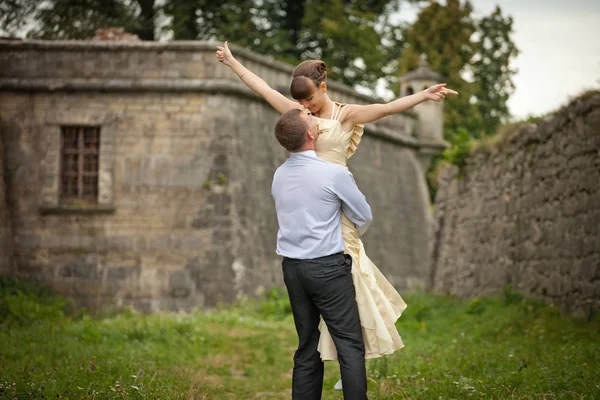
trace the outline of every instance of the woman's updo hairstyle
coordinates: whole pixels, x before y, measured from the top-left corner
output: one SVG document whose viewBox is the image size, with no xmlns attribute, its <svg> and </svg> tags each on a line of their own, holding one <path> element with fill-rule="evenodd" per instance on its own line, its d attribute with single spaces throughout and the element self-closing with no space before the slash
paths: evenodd
<svg viewBox="0 0 600 400">
<path fill-rule="evenodd" d="M 290 93 L 295 100 L 303 100 L 309 98 L 313 90 L 312 86 L 308 83 L 312 80 L 314 87 L 318 88 L 320 84 L 326 80 L 327 74 L 327 68 L 325 63 L 320 60 L 308 60 L 299 64 L 294 70 L 292 76 L 292 81 L 290 87 Z"/>
</svg>

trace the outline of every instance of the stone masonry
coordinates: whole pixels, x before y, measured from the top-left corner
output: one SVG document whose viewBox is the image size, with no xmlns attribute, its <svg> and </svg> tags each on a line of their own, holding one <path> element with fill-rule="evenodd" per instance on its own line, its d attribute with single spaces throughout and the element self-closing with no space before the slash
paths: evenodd
<svg viewBox="0 0 600 400">
<path fill-rule="evenodd" d="M 214 61 L 214 44 L 199 42 L 156 43 L 0 41 L 0 101 L 2 108 L 0 127 L 4 144 L 4 168 L 7 202 L 0 184 L 0 250 L 13 248 L 15 264 L 4 262 L 6 273 L 44 282 L 79 305 L 95 308 L 131 306 L 143 311 L 187 309 L 234 301 L 240 295 L 254 296 L 262 290 L 282 284 L 280 258 L 274 253 L 277 225 L 270 189 L 273 172 L 287 156 L 271 134 L 278 115 L 266 102 L 244 87 L 230 70 Z M 429 239 L 431 231 L 429 204 L 420 160 L 422 154 L 438 153 L 445 147 L 442 141 L 418 137 L 416 113 L 406 112 L 369 126 L 358 152 L 349 165 L 374 210 L 375 221 L 364 239 L 367 252 L 400 291 L 423 287 L 429 274 Z M 60 196 L 61 126 L 100 126 L 98 201 L 94 205 L 63 205 Z M 287 93 L 292 68 L 236 47 L 234 52 L 245 65 L 283 93 Z M 355 103 L 376 102 L 332 81 L 329 88 L 335 100 Z"/>
<path fill-rule="evenodd" d="M 436 291 L 463 296 L 473 296 L 498 292 L 507 284 L 526 294 L 546 299 L 567 311 L 590 317 L 600 309 L 600 92 L 595 91 L 584 95 L 557 112 L 532 124 L 525 124 L 498 144 L 476 150 L 461 173 L 455 168 L 447 168 L 441 176 L 435 211 L 436 235 L 437 240 L 433 248 L 432 285 Z"/>
<path fill-rule="evenodd" d="M 13 255 L 12 244 L 13 238 L 8 209 L 6 201 L 6 193 L 4 176 L 3 172 L 4 158 L 3 137 L 1 129 L 0 132 L 0 274 L 7 274 L 13 269 Z"/>
</svg>

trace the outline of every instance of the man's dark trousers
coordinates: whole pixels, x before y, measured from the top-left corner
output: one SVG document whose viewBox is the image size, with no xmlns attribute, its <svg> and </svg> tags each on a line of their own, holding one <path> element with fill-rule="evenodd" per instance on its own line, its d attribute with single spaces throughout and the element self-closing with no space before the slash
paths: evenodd
<svg viewBox="0 0 600 400">
<path fill-rule="evenodd" d="M 320 335 L 318 328 L 320 315 L 322 315 L 334 342 L 337 350 L 345 400 L 367 400 L 367 388 L 364 345 L 351 271 L 352 262 L 350 256 L 338 253 L 333 255 L 307 260 L 284 258 L 282 263 L 284 279 L 288 291 L 299 341 L 298 348 L 294 356 L 292 395 L 293 400 L 321 400 L 324 368 L 317 349 Z"/>
</svg>

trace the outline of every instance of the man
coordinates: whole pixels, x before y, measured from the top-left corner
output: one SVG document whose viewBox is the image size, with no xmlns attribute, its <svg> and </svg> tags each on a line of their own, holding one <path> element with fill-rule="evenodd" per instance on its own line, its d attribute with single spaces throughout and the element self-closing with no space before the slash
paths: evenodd
<svg viewBox="0 0 600 400">
<path fill-rule="evenodd" d="M 277 253 L 283 257 L 283 273 L 291 304 L 299 342 L 294 358 L 292 398 L 299 400 L 321 399 L 324 367 L 317 349 L 320 334 L 318 327 L 321 314 L 336 345 L 345 399 L 367 400 L 367 389 L 364 345 L 351 273 L 351 258 L 343 254 L 344 247 L 341 224 L 341 211 L 354 223 L 360 234 L 365 232 L 372 220 L 371 209 L 348 171 L 341 166 L 320 160 L 315 153 L 315 147 L 319 134 L 318 127 L 308 115 L 296 108 L 281 115 L 275 127 L 275 135 L 280 144 L 290 152 L 290 156 L 275 172 L 272 188 L 279 226 L 277 241 Z"/>
</svg>

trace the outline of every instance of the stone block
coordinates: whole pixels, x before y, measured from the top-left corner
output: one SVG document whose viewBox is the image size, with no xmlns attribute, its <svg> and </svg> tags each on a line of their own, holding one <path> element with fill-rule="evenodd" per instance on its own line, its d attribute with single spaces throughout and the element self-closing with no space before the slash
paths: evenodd
<svg viewBox="0 0 600 400">
<path fill-rule="evenodd" d="M 141 266 L 140 265 L 132 266 L 120 266 L 106 265 L 105 267 L 106 271 L 106 279 L 108 282 L 115 281 L 120 282 L 128 280 L 132 281 L 136 281 L 139 279 Z"/>
<path fill-rule="evenodd" d="M 97 280 L 101 279 L 102 273 L 97 263 L 88 263 L 84 258 L 80 258 L 75 260 L 67 262 L 58 268 L 58 276 L 62 278 L 73 278 L 93 280 Z"/>
<path fill-rule="evenodd" d="M 194 282 L 191 278 L 189 270 L 178 270 L 170 273 L 169 278 L 169 293 L 171 297 L 176 298 L 186 298 L 191 296 L 195 288 Z"/>
</svg>

